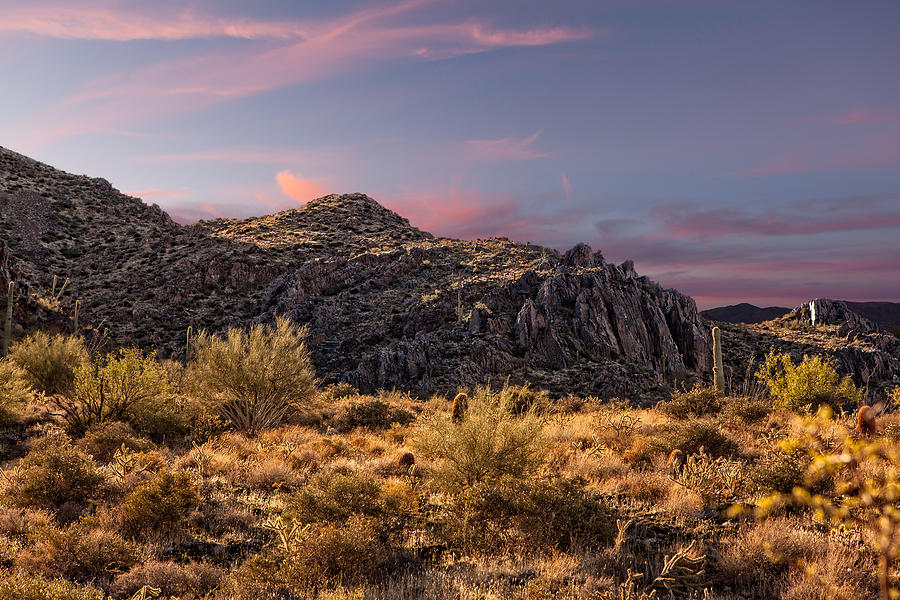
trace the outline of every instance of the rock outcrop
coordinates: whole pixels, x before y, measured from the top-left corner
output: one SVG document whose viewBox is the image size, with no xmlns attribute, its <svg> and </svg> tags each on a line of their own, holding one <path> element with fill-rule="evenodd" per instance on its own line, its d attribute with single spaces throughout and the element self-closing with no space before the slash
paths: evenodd
<svg viewBox="0 0 900 600">
<path fill-rule="evenodd" d="M 638 275 L 631 261 L 616 266 L 582 243 L 565 252 L 498 239 L 467 241 L 435 238 L 363 194 L 334 195 L 314 200 L 297 209 L 252 219 L 205 221 L 182 228 L 159 209 L 120 193 L 104 180 L 67 174 L 0 148 L 0 238 L 9 242 L 27 298 L 47 298 L 53 275 L 71 280 L 57 303 L 65 324 L 77 298 L 81 324 L 106 328 L 111 343 L 157 347 L 163 355 L 180 356 L 186 326 L 218 331 L 227 326 L 270 321 L 282 313 L 308 326 L 318 372 L 325 381 L 349 381 L 364 391 L 391 387 L 423 393 L 485 383 L 530 381 L 557 394 L 575 393 L 635 397 L 709 369 L 710 336 L 691 299 Z M 24 313 L 38 311 L 33 307 L 16 311 L 20 327 L 33 326 Z"/>
</svg>

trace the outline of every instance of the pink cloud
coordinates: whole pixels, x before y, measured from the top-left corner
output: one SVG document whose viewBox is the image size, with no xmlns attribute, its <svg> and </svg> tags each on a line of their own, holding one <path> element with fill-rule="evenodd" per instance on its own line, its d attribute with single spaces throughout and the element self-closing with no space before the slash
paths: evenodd
<svg viewBox="0 0 900 600">
<path fill-rule="evenodd" d="M 483 52 L 499 48 L 546 45 L 583 39 L 591 35 L 589 30 L 557 27 L 522 30 L 499 30 L 479 22 L 399 24 L 396 18 L 415 8 L 421 2 L 411 2 L 373 9 L 364 9 L 342 17 L 297 25 L 296 35 L 289 36 L 279 45 L 252 43 L 235 49 L 160 62 L 88 82 L 79 93 L 48 110 L 24 129 L 31 146 L 57 139 L 156 119 L 214 105 L 231 100 L 362 69 L 369 65 L 390 60 L 423 58 L 422 48 L 462 50 L 469 52 Z M 149 33 L 162 34 L 151 26 Z"/>
<path fill-rule="evenodd" d="M 650 217 L 660 224 L 660 229 L 652 235 L 659 238 L 675 239 L 684 238 L 712 240 L 728 235 L 773 236 L 810 235 L 827 233 L 887 228 L 900 226 L 900 210 L 889 210 L 875 213 L 856 211 L 853 204 L 842 207 L 829 206 L 826 200 L 819 206 L 811 202 L 806 206 L 785 210 L 771 209 L 759 214 L 735 208 L 703 208 L 692 203 L 680 202 L 658 206 L 651 209 Z"/>
<path fill-rule="evenodd" d="M 547 153 L 537 150 L 533 146 L 541 132 L 539 131 L 527 137 L 521 138 L 513 136 L 496 139 L 485 139 L 469 140 L 464 142 L 465 154 L 471 159 L 491 162 L 495 161 L 500 162 L 507 161 L 528 160 L 547 157 Z"/>
<path fill-rule="evenodd" d="M 308 29 L 303 22 L 289 21 L 268 22 L 236 17 L 219 17 L 200 13 L 192 9 L 184 9 L 176 12 L 171 10 L 157 12 L 133 10 L 120 6 L 111 7 L 70 6 L 59 4 L 23 5 L 4 9 L 4 18 L 0 22 L 0 32 L 27 33 L 56 38 L 119 41 L 144 40 L 175 40 L 220 37 L 247 39 L 284 39 L 302 37 Z"/>
<path fill-rule="evenodd" d="M 301 203 L 324 196 L 328 193 L 325 189 L 319 182 L 311 180 L 299 178 L 288 170 L 284 170 L 276 173 L 276 180 L 284 194 Z"/>
<path fill-rule="evenodd" d="M 561 183 L 564 191 L 567 198 L 571 198 L 572 194 L 572 187 L 569 179 L 564 172 L 561 177 Z"/>
<path fill-rule="evenodd" d="M 827 116 L 820 119 L 828 124 L 840 125 L 871 124 L 874 123 L 900 123 L 900 107 L 893 108 L 859 108 L 847 111 L 839 114 Z"/>
</svg>

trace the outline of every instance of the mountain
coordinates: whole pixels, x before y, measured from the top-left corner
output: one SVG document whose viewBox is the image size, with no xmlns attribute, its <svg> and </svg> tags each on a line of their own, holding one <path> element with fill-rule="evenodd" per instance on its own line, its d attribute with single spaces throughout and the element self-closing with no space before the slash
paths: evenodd
<svg viewBox="0 0 900 600">
<path fill-rule="evenodd" d="M 616 266 L 582 243 L 566 253 L 500 238 L 466 241 L 431 236 L 363 194 L 331 195 L 311 201 L 299 208 L 249 220 L 218 219 L 181 227 L 160 209 L 118 192 L 106 180 L 68 174 L 0 147 L 0 241 L 3 245 L 0 284 L 16 281 L 15 329 L 17 336 L 38 325 L 71 330 L 76 299 L 81 328 L 108 345 L 136 344 L 176 358 L 183 353 L 186 327 L 222 331 L 226 326 L 269 321 L 282 313 L 308 326 L 317 371 L 325 382 L 348 381 L 364 391 L 391 387 L 423 394 L 477 384 L 530 381 L 553 392 L 635 397 L 658 394 L 662 384 L 710 371 L 710 334 L 692 299 L 638 275 L 630 261 Z"/>
<path fill-rule="evenodd" d="M 699 314 L 708 319 L 714 321 L 736 323 L 758 323 L 776 318 L 787 314 L 792 309 L 780 307 L 771 307 L 761 308 L 748 303 L 739 303 L 741 304 L 731 305 L 704 310 Z"/>
</svg>

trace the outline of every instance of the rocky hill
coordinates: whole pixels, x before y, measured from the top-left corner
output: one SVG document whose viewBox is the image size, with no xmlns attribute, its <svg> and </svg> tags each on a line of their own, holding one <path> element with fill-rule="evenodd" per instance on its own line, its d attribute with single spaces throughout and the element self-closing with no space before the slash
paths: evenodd
<svg viewBox="0 0 900 600">
<path fill-rule="evenodd" d="M 361 194 L 325 196 L 294 210 L 245 220 L 218 219 L 184 227 L 173 222 L 161 209 L 120 193 L 104 180 L 71 175 L 0 147 L 0 239 L 7 246 L 0 279 L 17 281 L 16 334 L 41 324 L 70 330 L 76 299 L 81 324 L 111 345 L 138 344 L 177 358 L 183 352 L 185 328 L 220 330 L 228 325 L 267 321 L 282 313 L 308 325 L 318 371 L 326 382 L 349 381 L 364 391 L 390 387 L 421 393 L 475 384 L 528 381 L 556 392 L 638 397 L 710 368 L 709 328 L 701 321 L 693 300 L 637 275 L 632 264 L 614 265 L 583 244 L 562 255 L 553 249 L 516 243 L 503 238 L 469 241 L 436 238 L 411 226 L 408 221 Z"/>
</svg>

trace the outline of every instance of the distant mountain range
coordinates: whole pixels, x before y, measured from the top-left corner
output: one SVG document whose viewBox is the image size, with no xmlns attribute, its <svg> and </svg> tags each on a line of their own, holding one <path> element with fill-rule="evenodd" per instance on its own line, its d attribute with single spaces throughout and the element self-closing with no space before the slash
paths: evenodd
<svg viewBox="0 0 900 600">
<path fill-rule="evenodd" d="M 763 308 L 747 303 L 735 304 L 701 311 L 701 315 L 710 320 L 735 323 L 758 323 L 780 317 L 790 312 L 791 308 L 779 307 L 769 307 Z M 853 311 L 887 329 L 900 327 L 900 303 L 894 302 L 854 302 L 846 301 L 847 306 Z"/>
</svg>

